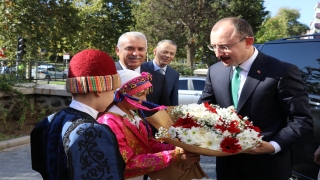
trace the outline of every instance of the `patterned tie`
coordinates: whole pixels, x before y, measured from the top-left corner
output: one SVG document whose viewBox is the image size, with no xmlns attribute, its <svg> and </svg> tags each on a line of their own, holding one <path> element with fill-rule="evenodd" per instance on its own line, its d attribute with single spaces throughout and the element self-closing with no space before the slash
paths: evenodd
<svg viewBox="0 0 320 180">
<path fill-rule="evenodd" d="M 241 67 L 237 66 L 234 71 L 234 73 L 231 84 L 231 89 L 233 102 L 235 109 L 237 109 L 238 101 L 238 94 L 240 83 L 240 71 L 242 70 Z"/>
<path fill-rule="evenodd" d="M 161 68 L 156 71 L 162 74 L 164 74 L 164 69 Z"/>
</svg>

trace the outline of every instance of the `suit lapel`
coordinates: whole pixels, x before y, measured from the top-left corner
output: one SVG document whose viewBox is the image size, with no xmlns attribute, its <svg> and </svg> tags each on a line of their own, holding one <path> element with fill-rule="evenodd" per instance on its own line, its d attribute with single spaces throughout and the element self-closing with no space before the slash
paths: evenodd
<svg viewBox="0 0 320 180">
<path fill-rule="evenodd" d="M 231 106 L 232 104 L 231 90 L 230 83 L 232 76 L 232 67 L 223 67 L 219 69 L 221 69 L 221 73 L 215 75 L 219 77 L 220 91 L 221 97 L 223 97 L 223 100 L 224 104 L 219 104 L 220 106 L 225 107 Z"/>
<path fill-rule="evenodd" d="M 249 71 L 247 78 L 243 87 L 241 93 L 238 104 L 237 111 L 239 112 L 247 100 L 253 92 L 254 91 L 256 87 L 264 76 L 268 69 L 268 65 L 267 67 L 268 62 L 263 60 L 265 59 L 261 53 L 259 53 L 257 57 L 253 63 Z"/>
<path fill-rule="evenodd" d="M 123 70 L 123 69 L 119 62 L 115 62 L 116 69 L 119 70 Z"/>
</svg>

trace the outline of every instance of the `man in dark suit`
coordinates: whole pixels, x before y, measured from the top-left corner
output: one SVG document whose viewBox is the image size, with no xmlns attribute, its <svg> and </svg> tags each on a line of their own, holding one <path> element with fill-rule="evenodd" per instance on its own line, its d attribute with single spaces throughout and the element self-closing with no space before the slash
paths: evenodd
<svg viewBox="0 0 320 180">
<path fill-rule="evenodd" d="M 253 46 L 254 40 L 254 36 L 251 27 L 247 21 L 239 18 L 224 18 L 219 21 L 213 26 L 210 37 L 210 45 L 207 47 L 214 51 L 216 55 L 221 61 L 213 65 L 209 68 L 204 90 L 199 100 L 199 103 L 206 102 L 219 105 L 223 107 L 234 105 L 238 114 L 249 117 L 253 124 L 261 129 L 263 137 L 263 143 L 257 147 L 250 150 L 244 154 L 222 157 L 217 157 L 216 166 L 217 180 L 283 180 L 288 180 L 291 176 L 291 165 L 290 150 L 301 137 L 313 129 L 312 119 L 306 89 L 303 83 L 299 69 L 294 65 L 287 63 L 266 55 L 260 52 Z"/>
<path fill-rule="evenodd" d="M 146 67 L 140 65 L 145 61 L 147 50 L 147 41 L 146 37 L 143 33 L 139 32 L 128 32 L 123 34 L 119 37 L 116 49 L 117 56 L 119 57 L 119 62 L 115 62 L 117 70 L 130 69 L 139 72 L 139 73 L 144 72 L 148 72 L 152 74 L 152 78 L 151 82 L 153 86 L 153 92 L 149 93 L 146 97 L 147 101 L 161 105 L 169 106 L 170 103 L 167 91 L 167 86 L 165 76 L 157 72 Z M 199 159 L 199 155 L 191 153 L 184 151 L 185 155 L 180 157 L 183 160 L 190 160 Z M 146 116 L 151 116 L 150 112 L 145 111 Z M 158 130 L 151 126 L 152 128 L 153 134 Z M 144 175 L 144 180 L 148 179 L 148 175 Z"/>
<path fill-rule="evenodd" d="M 167 84 L 168 92 L 169 97 L 171 106 L 175 106 L 179 105 L 178 100 L 179 77 L 179 73 L 169 66 L 169 65 L 174 58 L 177 50 L 177 44 L 170 40 L 163 40 L 159 42 L 154 50 L 154 53 L 155 57 L 153 61 L 146 62 L 141 65 L 165 75 L 166 80 Z"/>
<path fill-rule="evenodd" d="M 143 33 L 137 32 L 128 32 L 123 34 L 119 37 L 116 49 L 117 56 L 119 57 L 119 62 L 115 62 L 117 70 L 130 69 L 140 73 L 143 72 L 149 72 L 152 76 L 152 80 L 151 82 L 153 86 L 153 91 L 147 95 L 147 101 L 157 104 L 162 105 L 169 106 L 170 104 L 169 98 L 167 90 L 167 84 L 164 76 L 146 67 L 140 65 L 145 61 L 147 50 L 147 41 L 146 37 Z M 148 116 L 153 115 L 149 113 L 151 112 L 146 112 Z"/>
</svg>

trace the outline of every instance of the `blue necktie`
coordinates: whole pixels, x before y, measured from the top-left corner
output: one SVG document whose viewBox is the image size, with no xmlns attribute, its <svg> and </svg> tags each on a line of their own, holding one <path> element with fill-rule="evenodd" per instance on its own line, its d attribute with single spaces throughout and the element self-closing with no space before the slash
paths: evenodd
<svg viewBox="0 0 320 180">
<path fill-rule="evenodd" d="M 237 66 L 234 71 L 233 77 L 232 79 L 231 86 L 232 98 L 235 109 L 237 109 L 238 101 L 238 94 L 240 83 L 240 71 L 242 70 L 241 67 Z"/>
</svg>

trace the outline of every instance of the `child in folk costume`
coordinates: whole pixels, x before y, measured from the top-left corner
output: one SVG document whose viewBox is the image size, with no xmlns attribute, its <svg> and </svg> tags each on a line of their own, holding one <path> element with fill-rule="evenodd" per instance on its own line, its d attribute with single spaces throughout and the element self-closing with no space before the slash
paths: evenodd
<svg viewBox="0 0 320 180">
<path fill-rule="evenodd" d="M 114 62 L 109 55 L 101 51 L 89 49 L 81 51 L 74 56 L 70 63 L 69 72 L 66 84 L 66 91 L 72 94 L 72 102 L 68 107 L 58 112 L 54 115 L 49 116 L 39 123 L 31 133 L 31 147 L 32 165 L 33 169 L 41 173 L 44 179 L 56 180 L 77 179 L 107 179 L 111 178 L 119 180 L 124 179 L 123 172 L 125 164 L 120 154 L 116 136 L 108 126 L 97 123 L 96 120 L 99 112 L 103 112 L 110 104 L 113 100 L 114 92 L 120 85 L 120 78 L 116 70 Z"/>
<path fill-rule="evenodd" d="M 152 84 L 149 82 L 152 76 L 148 73 L 144 72 L 140 74 L 131 70 L 122 70 L 118 72 L 121 79 L 121 87 L 116 92 L 114 105 L 108 108 L 106 113 L 102 114 L 98 119 L 99 123 L 107 124 L 113 130 L 117 137 L 121 154 L 126 163 L 126 167 L 124 173 L 125 179 L 136 180 L 142 180 L 144 174 L 145 174 L 165 168 L 171 164 L 180 160 L 180 148 L 175 148 L 173 145 L 165 144 L 155 141 L 152 137 L 151 129 L 146 121 L 133 111 L 138 109 L 143 110 L 159 110 L 165 108 L 164 106 L 160 106 L 150 109 L 142 104 L 146 101 L 146 96 L 152 89 Z M 198 161 L 199 157 L 197 155 L 194 161 Z"/>
</svg>

